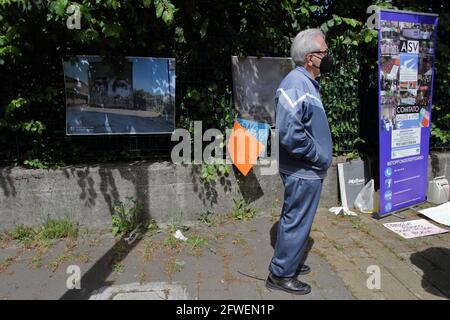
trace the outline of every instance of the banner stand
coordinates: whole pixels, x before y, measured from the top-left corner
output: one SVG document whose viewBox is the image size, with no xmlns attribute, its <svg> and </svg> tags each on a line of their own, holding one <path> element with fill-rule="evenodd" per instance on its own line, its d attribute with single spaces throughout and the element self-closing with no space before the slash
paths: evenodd
<svg viewBox="0 0 450 320">
<path fill-rule="evenodd" d="M 379 220 L 384 218 L 390 215 L 397 217 L 403 220 L 404 219 L 406 219 L 406 217 L 400 215 L 399 213 L 409 210 L 416 211 L 414 212 L 419 212 L 416 208 L 417 206 L 425 203 L 427 201 L 424 201 L 413 206 L 404 208 L 399 210 L 390 212 L 387 214 L 381 215 L 378 213 L 374 213 L 372 217 L 375 219 Z"/>
<path fill-rule="evenodd" d="M 380 9 L 379 14 L 378 39 L 378 109 L 379 153 L 379 212 L 375 215 L 380 218 L 400 212 L 425 202 L 428 182 L 428 163 L 435 56 L 438 16 L 434 14 L 394 10 Z"/>
</svg>

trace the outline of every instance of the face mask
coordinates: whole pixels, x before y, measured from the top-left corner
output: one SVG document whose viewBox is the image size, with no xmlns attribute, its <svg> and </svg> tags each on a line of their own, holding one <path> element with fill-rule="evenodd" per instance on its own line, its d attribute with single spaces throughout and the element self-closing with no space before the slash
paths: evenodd
<svg viewBox="0 0 450 320">
<path fill-rule="evenodd" d="M 320 70 L 321 74 L 323 74 L 331 72 L 333 68 L 334 64 L 332 57 L 328 54 L 321 60 Z"/>
<path fill-rule="evenodd" d="M 322 74 L 329 73 L 333 68 L 334 64 L 333 60 L 329 54 L 326 55 L 326 56 L 322 58 L 320 67 L 317 66 L 313 64 L 313 67 L 318 68 L 320 69 L 320 73 Z"/>
</svg>

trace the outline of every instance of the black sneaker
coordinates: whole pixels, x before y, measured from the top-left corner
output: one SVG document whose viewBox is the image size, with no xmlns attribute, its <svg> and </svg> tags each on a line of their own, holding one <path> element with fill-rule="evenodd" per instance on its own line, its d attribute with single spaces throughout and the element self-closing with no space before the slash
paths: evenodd
<svg viewBox="0 0 450 320">
<path fill-rule="evenodd" d="M 266 281 L 266 286 L 268 289 L 279 290 L 298 295 L 305 295 L 311 292 L 311 287 L 307 284 L 300 281 L 294 277 L 292 278 L 283 278 L 277 277 L 270 273 Z"/>
</svg>

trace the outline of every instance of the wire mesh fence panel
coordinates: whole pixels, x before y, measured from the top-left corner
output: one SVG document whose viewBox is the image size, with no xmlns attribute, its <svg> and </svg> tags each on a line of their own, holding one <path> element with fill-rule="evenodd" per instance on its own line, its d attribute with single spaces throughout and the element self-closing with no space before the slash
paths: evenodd
<svg viewBox="0 0 450 320">
<path fill-rule="evenodd" d="M 195 42 L 182 44 L 173 43 L 172 55 L 176 60 L 175 110 L 176 126 L 192 130 L 192 121 L 203 121 L 202 129 L 215 128 L 223 130 L 232 126 L 234 111 L 232 96 L 233 85 L 231 71 L 231 56 L 241 54 L 278 57 L 289 55 L 289 48 L 275 43 L 259 48 L 250 46 L 243 48 L 238 35 L 230 33 L 210 34 L 206 37 Z M 56 106 L 44 111 L 46 131 L 37 138 L 23 133 L 19 128 L 12 130 L 0 127 L 0 161 L 5 164 L 24 161 L 22 159 L 56 159 L 66 163 L 142 160 L 169 160 L 172 147 L 178 142 L 172 142 L 170 134 L 147 134 L 66 136 L 65 103 L 64 95 L 60 94 L 56 99 Z M 359 113 L 369 111 L 364 109 L 358 80 L 360 73 L 355 52 L 345 46 L 337 46 L 333 53 L 336 65 L 332 73 L 321 80 L 322 88 L 321 92 L 333 136 L 335 156 L 356 150 L 361 131 L 368 128 L 360 128 Z M 14 91 L 15 81 L 6 81 L 4 76 L 0 90 L 1 113 L 9 102 L 5 97 L 12 96 L 7 92 Z M 450 142 L 431 144 L 431 150 L 450 149 Z M 445 108 L 433 111 L 433 119 L 440 119 L 446 116 L 448 112 Z M 58 87 L 64 87 L 62 70 L 56 70 Z M 378 117 L 377 112 L 373 112 L 373 116 Z"/>
</svg>

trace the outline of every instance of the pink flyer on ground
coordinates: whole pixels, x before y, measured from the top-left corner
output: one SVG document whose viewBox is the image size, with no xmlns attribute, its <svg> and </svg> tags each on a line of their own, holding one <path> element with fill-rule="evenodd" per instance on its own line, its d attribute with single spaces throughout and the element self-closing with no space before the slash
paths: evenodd
<svg viewBox="0 0 450 320">
<path fill-rule="evenodd" d="M 403 238 L 408 239 L 419 237 L 432 235 L 437 234 L 445 233 L 450 231 L 442 228 L 437 227 L 424 219 L 417 219 L 419 220 L 414 220 L 403 222 L 390 223 L 382 224 L 387 228 L 396 233 L 402 236 Z"/>
</svg>

